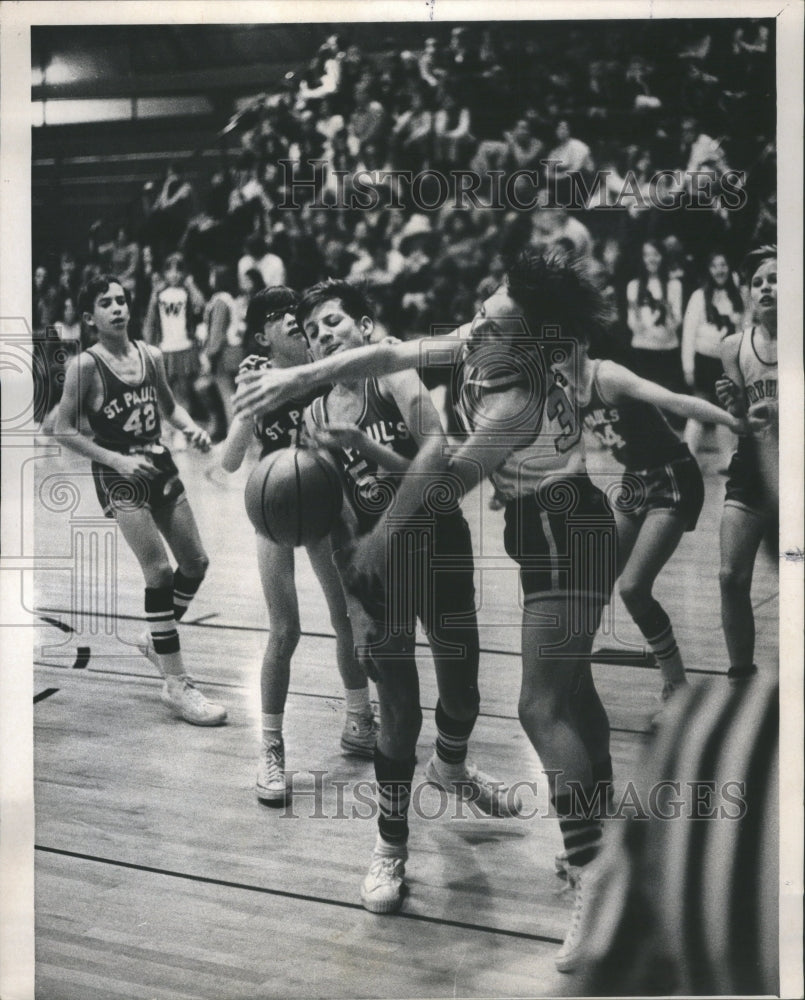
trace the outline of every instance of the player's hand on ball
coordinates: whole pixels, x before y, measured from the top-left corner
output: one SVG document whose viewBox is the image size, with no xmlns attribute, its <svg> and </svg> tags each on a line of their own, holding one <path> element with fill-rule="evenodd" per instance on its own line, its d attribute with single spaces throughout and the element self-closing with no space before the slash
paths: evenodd
<svg viewBox="0 0 805 1000">
<path fill-rule="evenodd" d="M 195 448 L 204 453 L 208 452 L 212 448 L 212 443 L 208 432 L 200 427 L 196 426 L 193 428 L 189 428 L 184 431 L 185 436 L 189 443 Z"/>
<path fill-rule="evenodd" d="M 144 454 L 135 454 L 133 455 L 122 455 L 117 458 L 113 466 L 115 471 L 124 476 L 132 477 L 143 476 L 150 479 L 156 475 L 158 470 L 149 457 Z"/>
</svg>

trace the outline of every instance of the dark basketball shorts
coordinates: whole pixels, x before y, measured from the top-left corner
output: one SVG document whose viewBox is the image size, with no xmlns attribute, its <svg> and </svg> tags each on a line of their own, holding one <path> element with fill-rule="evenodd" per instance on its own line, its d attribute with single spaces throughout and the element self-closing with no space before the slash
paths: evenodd
<svg viewBox="0 0 805 1000">
<path fill-rule="evenodd" d="M 721 359 L 703 355 L 697 352 L 694 356 L 694 386 L 697 393 L 715 405 L 719 405 L 715 390 L 715 382 L 722 377 L 723 365 Z"/>
<path fill-rule="evenodd" d="M 194 347 L 178 351 L 163 351 L 163 356 L 168 384 L 172 385 L 179 381 L 186 381 L 194 378 L 199 374 L 200 364 L 198 350 Z"/>
<path fill-rule="evenodd" d="M 695 530 L 704 502 L 704 485 L 699 465 L 686 446 L 682 446 L 683 452 L 663 465 L 644 470 L 629 470 L 623 473 L 620 490 L 612 499 L 613 506 L 620 514 L 641 519 L 653 510 L 671 510 L 685 518 L 685 530 L 689 532 Z"/>
<path fill-rule="evenodd" d="M 372 653 L 375 663 L 381 663 L 387 653 L 392 660 L 398 637 L 414 638 L 417 619 L 429 636 L 460 653 L 459 646 L 466 641 L 463 634 L 467 628 L 476 630 L 476 618 L 473 551 L 470 530 L 461 512 L 412 521 L 411 526 L 394 532 L 390 537 L 385 581 L 378 580 L 357 592 L 365 611 L 376 625 Z"/>
<path fill-rule="evenodd" d="M 617 574 L 617 532 L 614 516 L 603 494 L 585 474 L 549 480 L 532 493 L 506 502 L 504 542 L 507 554 L 518 563 L 525 604 L 544 598 L 567 597 L 573 618 L 584 617 L 586 629 L 596 630 L 603 608 L 609 601 Z"/>
<path fill-rule="evenodd" d="M 749 436 L 739 438 L 738 447 L 729 464 L 725 495 L 725 504 L 740 507 L 761 516 L 766 506 L 761 472 L 758 464 L 753 441 Z"/>
<path fill-rule="evenodd" d="M 114 518 L 117 512 L 130 512 L 140 509 L 148 509 L 154 512 L 169 508 L 185 497 L 185 489 L 169 450 L 162 445 L 156 444 L 132 450 L 128 454 L 147 453 L 159 472 L 152 478 L 122 476 L 110 467 L 93 461 L 92 469 L 97 496 L 106 517 Z"/>
</svg>

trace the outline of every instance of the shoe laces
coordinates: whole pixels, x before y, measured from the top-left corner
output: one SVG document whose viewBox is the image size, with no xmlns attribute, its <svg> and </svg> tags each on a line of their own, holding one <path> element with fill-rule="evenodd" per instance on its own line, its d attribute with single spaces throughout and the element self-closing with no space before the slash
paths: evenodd
<svg viewBox="0 0 805 1000">
<path fill-rule="evenodd" d="M 370 866 L 370 874 L 380 881 L 389 881 L 401 878 L 401 874 L 399 870 L 403 863 L 403 859 L 395 856 L 375 856 Z"/>
<path fill-rule="evenodd" d="M 267 772 L 267 777 L 269 781 L 284 781 L 284 744 L 282 740 L 273 740 L 265 752 L 264 758 Z"/>
</svg>

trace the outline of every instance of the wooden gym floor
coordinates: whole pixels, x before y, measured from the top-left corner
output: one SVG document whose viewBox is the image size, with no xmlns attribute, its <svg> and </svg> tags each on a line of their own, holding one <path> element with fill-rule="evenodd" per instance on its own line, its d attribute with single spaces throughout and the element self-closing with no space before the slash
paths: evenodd
<svg viewBox="0 0 805 1000">
<path fill-rule="evenodd" d="M 417 789 L 420 815 L 411 818 L 409 897 L 397 916 L 377 917 L 362 910 L 358 894 L 375 835 L 375 821 L 357 796 L 373 776 L 371 763 L 340 755 L 343 706 L 327 612 L 303 551 L 296 555 L 303 635 L 294 660 L 286 716 L 287 767 L 297 773 L 293 805 L 285 811 L 261 807 L 253 792 L 259 724 L 259 670 L 267 623 L 242 496 L 245 472 L 229 478 L 216 467 L 215 455 L 178 454 L 178 462 L 211 560 L 210 572 L 180 631 L 187 664 L 206 692 L 229 707 L 229 725 L 220 729 L 195 728 L 171 717 L 159 700 L 160 680 L 132 644 L 142 630 L 143 583 L 135 560 L 97 506 L 87 463 L 48 446 L 34 464 L 38 625 L 35 655 L 36 954 L 37 997 L 43 1000 L 208 1000 L 335 997 L 533 997 L 556 992 L 553 956 L 567 928 L 572 900 L 553 873 L 553 856 L 562 846 L 554 819 L 498 820 L 460 815 L 429 786 Z M 470 752 L 480 767 L 505 780 L 538 781 L 538 796 L 525 802 L 533 812 L 545 813 L 546 791 L 540 765 L 517 720 L 520 620 L 516 570 L 502 552 L 502 512 L 488 511 L 484 494 L 465 503 L 479 558 L 482 706 Z M 708 473 L 706 505 L 696 533 L 686 535 L 655 590 L 669 612 L 693 682 L 726 669 L 718 596 L 718 533 L 724 478 Z M 612 722 L 616 788 L 637 775 L 659 686 L 657 672 L 633 663 L 595 665 L 596 681 Z M 760 553 L 753 589 L 761 670 L 777 669 L 777 568 Z M 427 649 L 422 645 L 420 668 L 424 717 L 415 787 L 431 752 L 436 691 Z M 595 646 L 639 652 L 637 631 L 616 598 L 609 632 Z"/>
</svg>

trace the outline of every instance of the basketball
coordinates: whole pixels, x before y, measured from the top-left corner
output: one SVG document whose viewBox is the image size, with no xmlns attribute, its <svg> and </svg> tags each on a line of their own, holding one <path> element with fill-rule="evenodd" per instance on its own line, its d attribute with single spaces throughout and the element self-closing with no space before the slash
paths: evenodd
<svg viewBox="0 0 805 1000">
<path fill-rule="evenodd" d="M 255 466 L 248 480 L 245 491 L 245 504 L 247 513 L 256 531 L 279 544 L 298 546 L 319 540 L 331 530 L 341 510 L 342 502 L 342 488 L 338 474 L 328 460 L 317 450 L 304 448 L 286 448 L 267 455 Z"/>
</svg>

